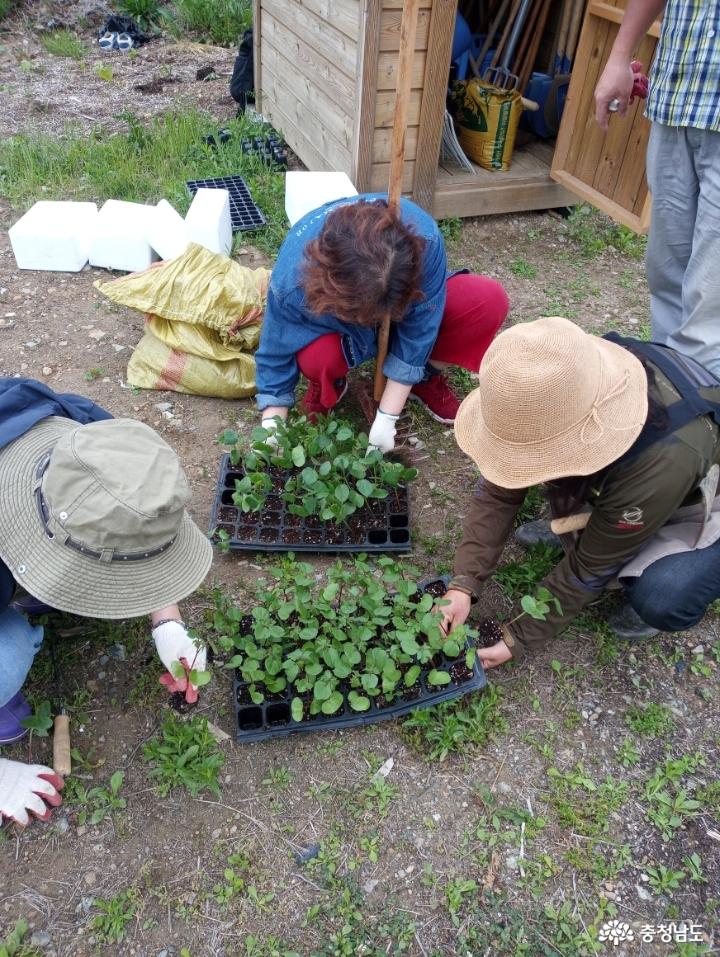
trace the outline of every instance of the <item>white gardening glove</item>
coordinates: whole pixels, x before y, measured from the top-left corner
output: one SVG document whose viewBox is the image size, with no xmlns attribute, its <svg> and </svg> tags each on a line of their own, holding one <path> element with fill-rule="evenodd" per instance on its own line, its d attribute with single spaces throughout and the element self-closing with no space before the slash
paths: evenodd
<svg viewBox="0 0 720 957">
<path fill-rule="evenodd" d="M 393 450 L 395 446 L 396 425 L 399 416 L 383 412 L 379 408 L 369 434 L 369 441 L 368 450 L 371 451 L 378 449 L 385 453 Z"/>
<path fill-rule="evenodd" d="M 48 820 L 53 808 L 60 805 L 62 799 L 59 792 L 64 785 L 63 780 L 49 768 L 38 764 L 30 765 L 0 757 L 0 824 L 3 818 L 9 818 L 22 827 L 28 826 L 31 814 L 42 820 Z"/>
<path fill-rule="evenodd" d="M 152 634 L 160 659 L 169 672 L 159 680 L 172 692 L 180 691 L 186 693 L 186 700 L 190 703 L 197 701 L 197 687 L 188 682 L 188 675 L 191 670 L 206 671 L 207 653 L 205 645 L 199 645 L 188 635 L 184 625 L 180 622 L 171 620 L 161 623 L 152 629 Z M 179 661 L 186 673 L 185 677 L 180 678 L 172 671 Z"/>
<path fill-rule="evenodd" d="M 261 426 L 269 432 L 271 433 L 265 440 L 265 444 L 276 450 L 278 446 L 277 437 L 272 433 L 276 432 L 278 425 L 276 418 L 263 418 L 261 421 Z"/>
</svg>

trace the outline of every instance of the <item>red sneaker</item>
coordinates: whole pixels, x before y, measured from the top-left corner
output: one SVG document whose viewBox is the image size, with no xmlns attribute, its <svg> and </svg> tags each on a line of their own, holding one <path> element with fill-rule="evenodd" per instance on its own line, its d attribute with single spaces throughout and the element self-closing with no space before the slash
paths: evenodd
<svg viewBox="0 0 720 957">
<path fill-rule="evenodd" d="M 309 380 L 307 389 L 299 404 L 299 410 L 300 414 L 307 416 L 310 421 L 314 421 L 318 415 L 326 415 L 331 411 L 334 406 L 327 407 L 321 403 L 321 387 L 319 383 Z M 337 401 L 338 403 L 345 394 L 347 390 L 347 379 L 336 381 L 335 385 L 339 393 Z"/>
<path fill-rule="evenodd" d="M 439 373 L 430 376 L 427 380 L 414 385 L 410 393 L 409 398 L 422 404 L 433 418 L 440 423 L 448 425 L 453 425 L 460 403 L 460 402 L 450 387 L 445 376 Z"/>
</svg>

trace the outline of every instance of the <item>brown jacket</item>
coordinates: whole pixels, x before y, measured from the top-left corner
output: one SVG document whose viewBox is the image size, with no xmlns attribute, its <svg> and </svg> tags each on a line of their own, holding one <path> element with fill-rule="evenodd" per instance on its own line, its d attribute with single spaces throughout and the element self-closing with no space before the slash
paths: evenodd
<svg viewBox="0 0 720 957">
<path fill-rule="evenodd" d="M 720 462 L 720 431 L 709 416 L 702 416 L 628 460 L 615 462 L 605 473 L 591 497 L 592 512 L 589 521 L 565 555 L 542 583 L 560 603 L 561 613 L 552 608 L 545 622 L 524 616 L 504 630 L 506 641 L 514 657 L 519 658 L 529 649 L 560 633 L 585 606 L 597 598 L 604 588 L 672 518 L 679 508 L 695 504 L 699 499 L 698 487 L 713 465 Z M 524 500 L 527 489 L 504 489 L 481 478 L 465 522 L 463 538 L 456 557 L 454 575 L 449 587 L 454 584 L 478 597 L 484 583 L 493 573 L 514 525 L 514 519 Z M 655 370 L 659 397 L 667 406 L 678 400 L 678 393 L 659 370 Z"/>
</svg>

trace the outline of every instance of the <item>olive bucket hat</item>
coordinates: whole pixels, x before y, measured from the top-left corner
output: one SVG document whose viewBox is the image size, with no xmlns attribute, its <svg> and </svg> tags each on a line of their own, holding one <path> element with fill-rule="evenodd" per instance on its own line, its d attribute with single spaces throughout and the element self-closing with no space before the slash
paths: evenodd
<svg viewBox="0 0 720 957">
<path fill-rule="evenodd" d="M 645 424 L 648 409 L 646 373 L 640 360 L 624 347 L 587 333 L 566 318 L 550 317 L 516 325 L 498 335 L 484 356 L 479 372 L 479 387 L 466 397 L 456 415 L 454 427 L 457 445 L 473 459 L 485 478 L 504 488 L 522 488 L 563 477 L 591 475 L 619 458 L 630 448 Z"/>
<path fill-rule="evenodd" d="M 0 557 L 17 581 L 34 597 L 56 609 L 84 616 L 111 619 L 140 616 L 178 602 L 193 592 L 207 575 L 212 559 L 212 545 L 184 511 L 191 493 L 177 455 L 148 425 L 129 419 L 114 419 L 80 425 L 64 417 L 47 417 L 0 452 Z"/>
</svg>

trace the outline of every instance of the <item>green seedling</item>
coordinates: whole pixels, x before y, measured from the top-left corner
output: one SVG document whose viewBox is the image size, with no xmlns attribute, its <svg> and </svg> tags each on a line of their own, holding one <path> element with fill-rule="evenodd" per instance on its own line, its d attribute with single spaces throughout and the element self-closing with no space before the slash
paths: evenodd
<svg viewBox="0 0 720 957">
<path fill-rule="evenodd" d="M 138 899 L 137 892 L 134 888 L 130 888 L 109 899 L 96 899 L 94 903 L 100 913 L 94 917 L 91 923 L 91 927 L 101 941 L 108 943 L 120 943 L 126 936 L 128 925 L 133 919 L 138 909 Z"/>
<path fill-rule="evenodd" d="M 94 381 L 97 379 L 102 378 L 106 373 L 104 368 L 100 367 L 93 367 L 84 373 L 84 379 L 89 382 Z"/>
<path fill-rule="evenodd" d="M 383 557 L 373 566 L 364 555 L 345 565 L 339 561 L 329 568 L 324 582 L 317 582 L 312 566 L 289 557 L 272 569 L 274 583 L 260 582 L 255 606 L 247 616 L 224 595 L 217 593 L 214 625 L 220 646 L 232 655 L 226 665 L 237 670 L 252 703 L 260 704 L 269 695 L 292 689 L 291 713 L 296 722 L 319 714 L 334 715 L 343 707 L 346 687 L 348 704 L 358 713 L 370 709 L 372 699 L 396 700 L 418 684 L 423 669 L 429 671 L 428 683 L 441 687 L 451 682 L 452 674 L 438 663 L 440 653 L 471 670 L 475 662 L 475 647 L 466 648 L 467 641 L 478 634 L 465 626 L 458 627 L 448 639 L 440 626 L 441 616 L 430 594 L 421 594 L 414 579 L 418 571 Z"/>
<path fill-rule="evenodd" d="M 658 864 L 657 867 L 649 865 L 646 869 L 649 877 L 649 883 L 651 887 L 656 893 L 660 894 L 679 889 L 681 881 L 687 876 L 684 870 L 675 871 L 662 864 Z"/>
<path fill-rule="evenodd" d="M 23 941 L 29 930 L 28 922 L 23 918 L 19 918 L 16 922 L 13 928 L 3 940 L 0 940 L 0 957 L 20 957 L 28 953 L 23 946 Z"/>
<path fill-rule="evenodd" d="M 306 417 L 292 418 L 286 422 L 279 418 L 270 444 L 270 432 L 262 427 L 252 430 L 250 448 L 244 451 L 238 448 L 239 436 L 235 430 L 225 430 L 219 437 L 220 444 L 231 447 L 231 461 L 245 472 L 243 479 L 237 480 L 233 501 L 244 512 L 260 512 L 273 490 L 273 482 L 269 472 L 272 468 L 287 471 L 287 477 L 280 494 L 290 513 L 302 517 L 317 515 L 324 521 L 340 523 L 371 501 L 388 498 L 390 491 L 415 478 L 418 470 L 386 459 L 379 450 L 369 451 L 367 434 L 355 432 L 351 422 L 328 415 L 311 424 Z"/>
<path fill-rule="evenodd" d="M 99 62 L 95 64 L 94 72 L 96 76 L 106 82 L 111 82 L 115 76 L 111 67 Z"/>
<path fill-rule="evenodd" d="M 37 707 L 34 713 L 22 719 L 20 723 L 38 737 L 47 737 L 53 725 L 53 720 L 51 712 L 51 705 L 49 701 L 43 701 Z"/>
<path fill-rule="evenodd" d="M 97 825 L 114 811 L 121 810 L 126 807 L 126 800 L 119 795 L 124 779 L 124 773 L 118 770 L 111 777 L 107 788 L 100 786 L 88 788 L 83 787 L 77 778 L 71 777 L 68 781 L 64 795 L 66 802 L 70 805 L 76 805 L 80 808 L 77 819 L 80 826 L 88 823 L 92 826 Z"/>
</svg>

